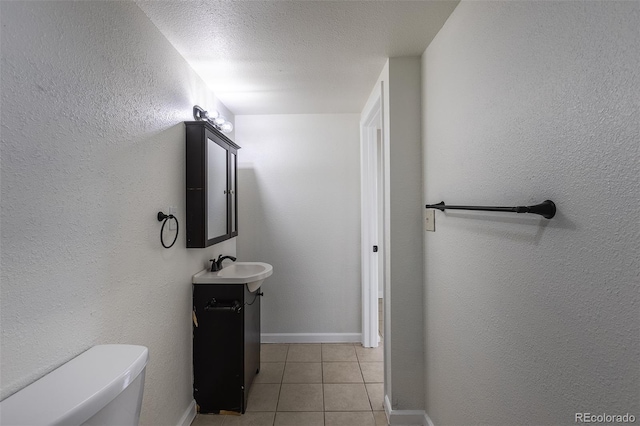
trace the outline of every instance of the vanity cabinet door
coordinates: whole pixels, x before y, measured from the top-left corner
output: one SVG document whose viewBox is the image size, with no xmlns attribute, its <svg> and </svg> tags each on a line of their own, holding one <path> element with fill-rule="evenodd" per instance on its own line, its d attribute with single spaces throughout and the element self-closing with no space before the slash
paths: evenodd
<svg viewBox="0 0 640 426">
<path fill-rule="evenodd" d="M 249 292 L 245 284 L 193 284 L 193 313 L 194 317 L 193 336 L 194 398 L 198 405 L 200 413 L 217 413 L 221 410 L 234 411 L 244 413 L 246 409 L 249 391 L 260 365 L 260 300 L 259 291 Z"/>
<path fill-rule="evenodd" d="M 241 412 L 244 408 L 243 333 L 243 313 L 224 308 L 234 305 L 237 300 L 241 305 L 243 300 L 242 287 L 237 285 L 194 285 L 193 290 L 194 315 L 196 319 L 193 330 L 194 397 L 201 413 L 216 413 L 222 410 Z"/>
</svg>

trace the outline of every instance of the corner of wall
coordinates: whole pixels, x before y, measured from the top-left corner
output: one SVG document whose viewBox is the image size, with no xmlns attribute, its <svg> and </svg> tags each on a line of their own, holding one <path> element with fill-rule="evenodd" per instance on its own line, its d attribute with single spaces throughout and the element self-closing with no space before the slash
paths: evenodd
<svg viewBox="0 0 640 426">
<path fill-rule="evenodd" d="M 385 147 L 385 200 L 388 222 L 388 242 L 387 289 L 389 297 L 385 309 L 388 305 L 389 331 L 390 387 L 389 393 L 392 397 L 393 408 L 404 409 L 422 409 L 424 402 L 424 349 L 423 272 L 422 205 L 421 80 L 421 58 L 417 57 L 389 58 L 388 108 Z"/>
</svg>

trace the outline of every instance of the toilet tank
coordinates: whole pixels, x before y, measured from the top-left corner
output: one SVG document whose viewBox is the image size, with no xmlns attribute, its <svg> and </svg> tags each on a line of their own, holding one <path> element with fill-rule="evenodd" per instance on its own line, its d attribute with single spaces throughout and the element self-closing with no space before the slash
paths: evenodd
<svg viewBox="0 0 640 426">
<path fill-rule="evenodd" d="M 143 394 L 145 369 L 148 361 L 148 350 L 145 346 L 112 344 L 95 346 L 28 386 L 0 402 L 0 425 L 6 426 L 73 425 L 103 425 L 132 426 L 138 425 Z"/>
</svg>

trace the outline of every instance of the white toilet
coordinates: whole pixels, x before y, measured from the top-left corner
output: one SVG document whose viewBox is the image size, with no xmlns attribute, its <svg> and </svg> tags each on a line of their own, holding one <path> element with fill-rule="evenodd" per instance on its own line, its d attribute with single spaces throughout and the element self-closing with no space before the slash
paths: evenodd
<svg viewBox="0 0 640 426">
<path fill-rule="evenodd" d="M 28 386 L 0 402 L 0 426 L 72 425 L 137 426 L 139 421 L 143 393 L 145 370 L 148 359 L 148 349 L 143 346 L 114 344 L 95 346 Z"/>
</svg>

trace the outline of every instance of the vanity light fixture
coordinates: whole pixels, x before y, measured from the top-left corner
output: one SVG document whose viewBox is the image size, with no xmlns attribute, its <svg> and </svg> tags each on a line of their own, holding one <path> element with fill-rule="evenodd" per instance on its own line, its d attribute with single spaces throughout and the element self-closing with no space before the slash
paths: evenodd
<svg viewBox="0 0 640 426">
<path fill-rule="evenodd" d="M 194 105 L 193 110 L 193 116 L 196 121 L 206 121 L 210 123 L 217 129 L 225 133 L 230 133 L 233 129 L 233 124 L 227 120 L 224 116 L 220 115 L 218 111 L 214 110 L 210 112 L 207 111 L 197 105 Z"/>
</svg>

